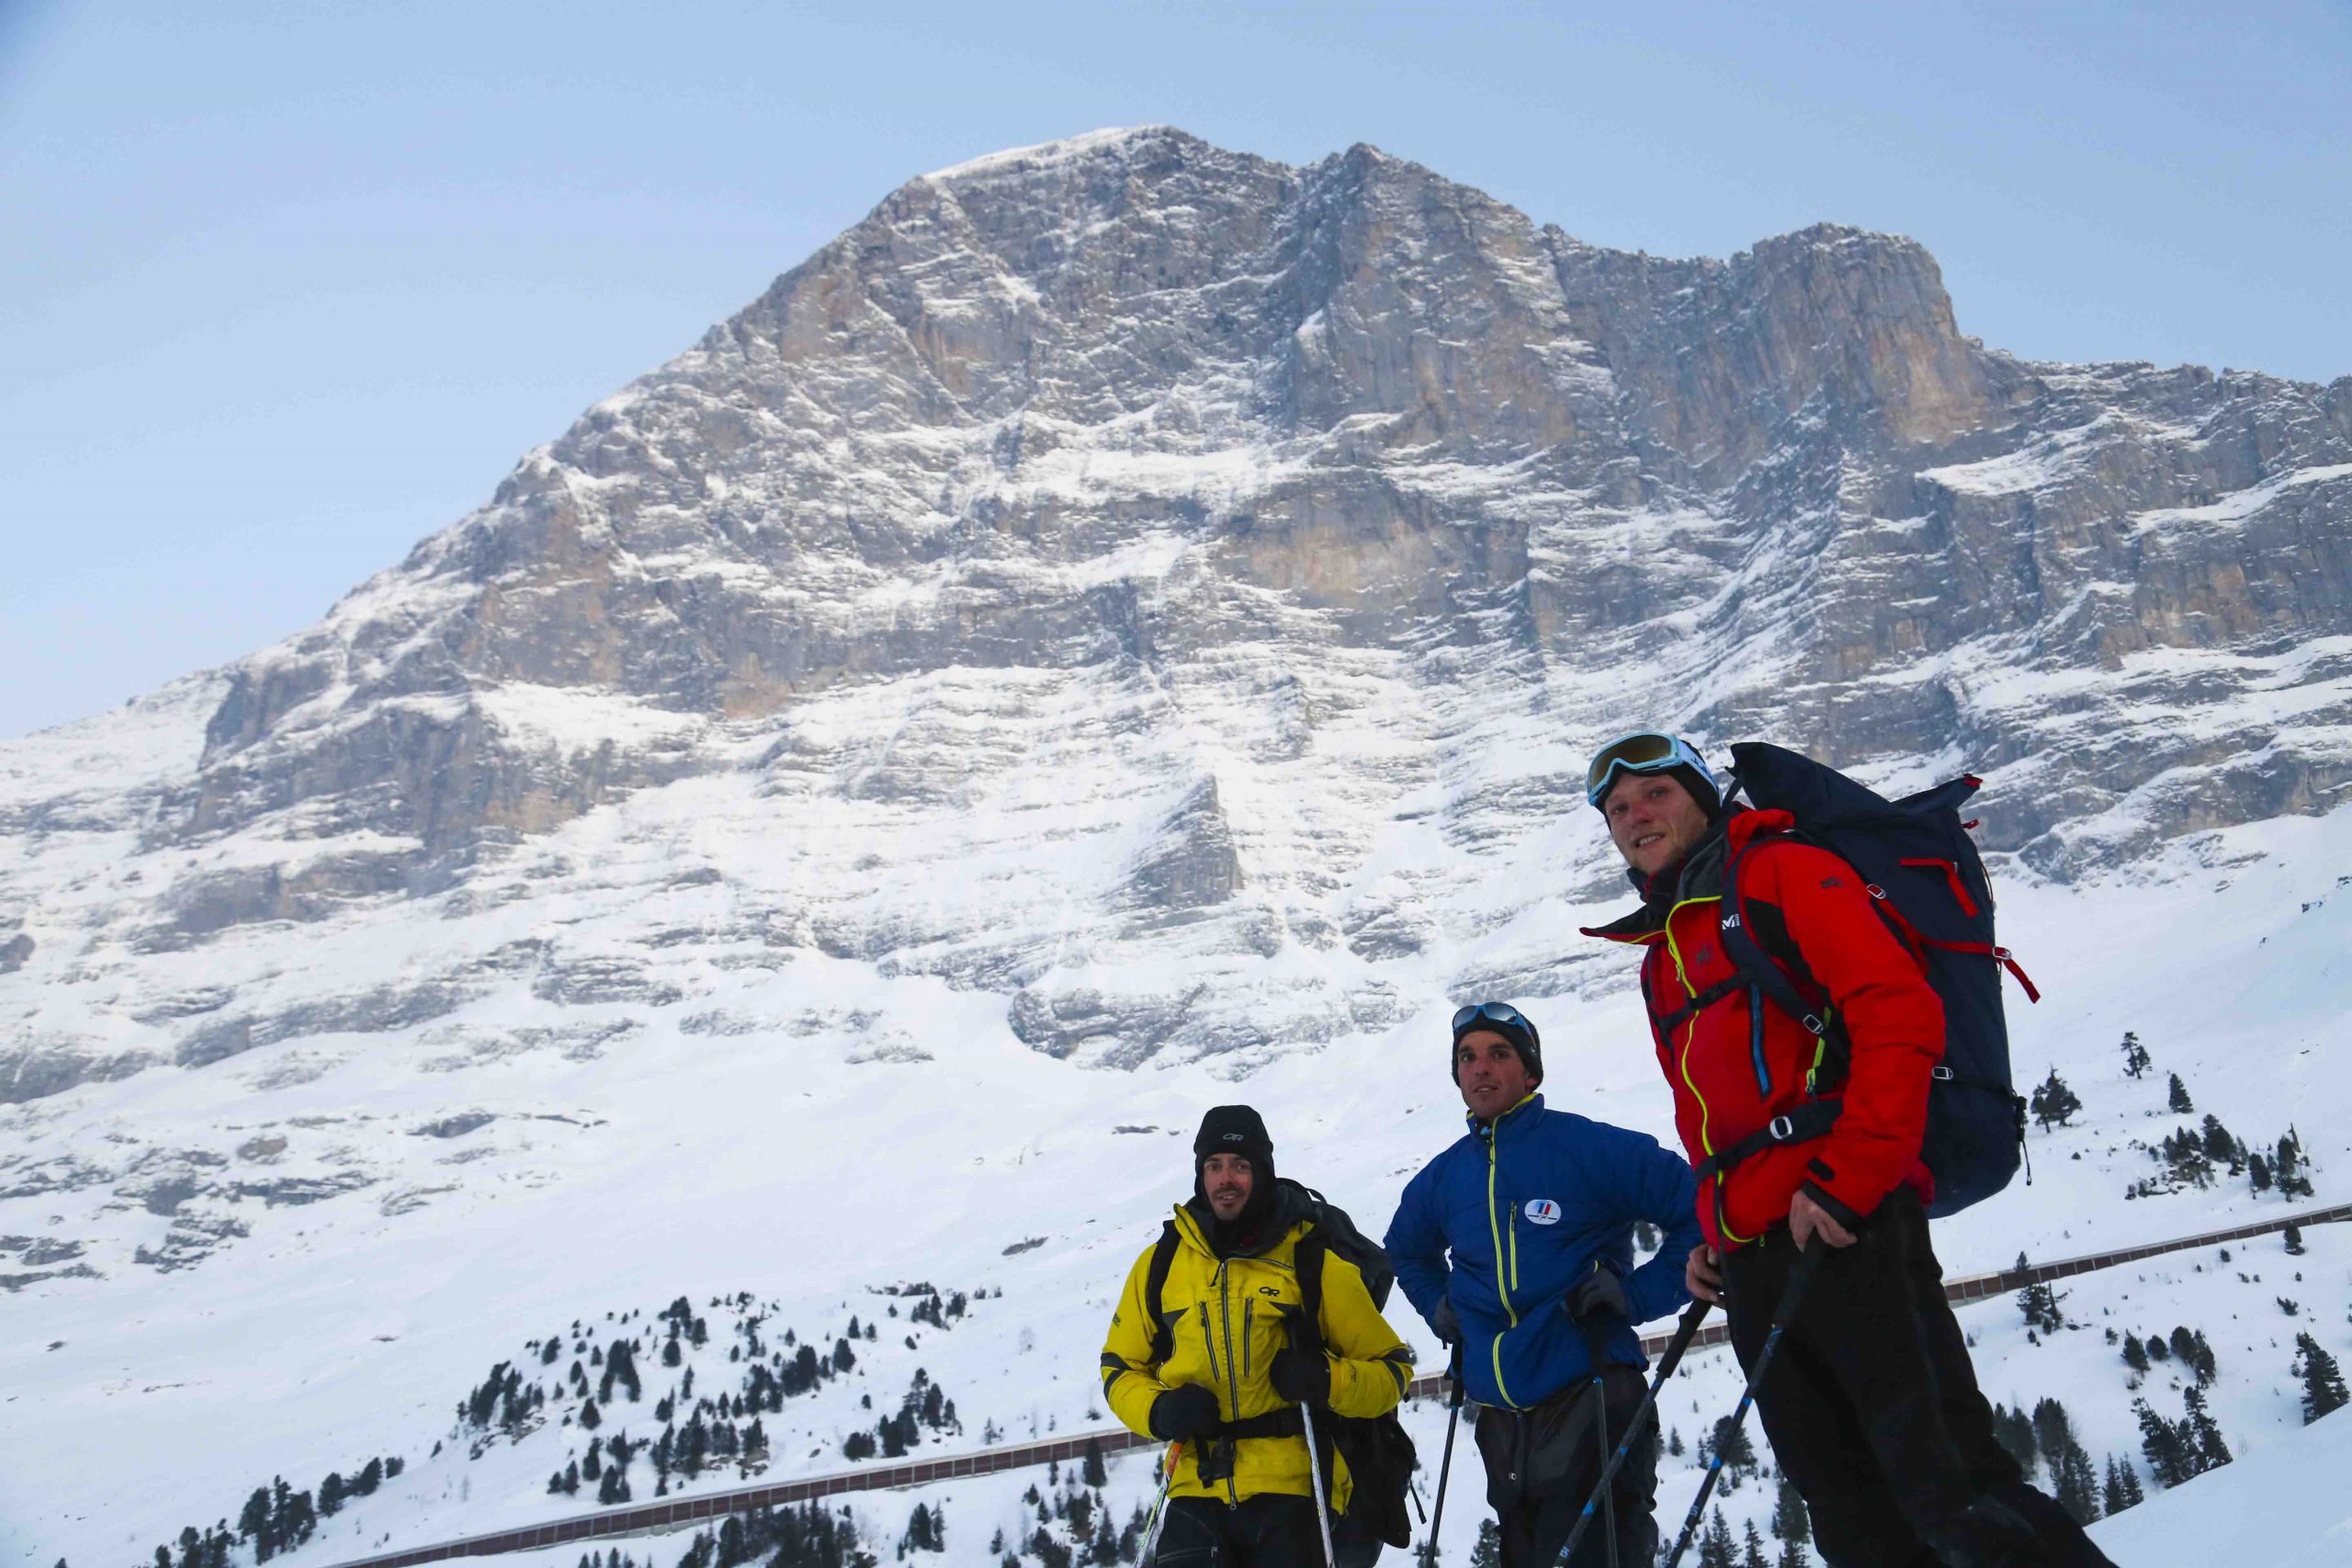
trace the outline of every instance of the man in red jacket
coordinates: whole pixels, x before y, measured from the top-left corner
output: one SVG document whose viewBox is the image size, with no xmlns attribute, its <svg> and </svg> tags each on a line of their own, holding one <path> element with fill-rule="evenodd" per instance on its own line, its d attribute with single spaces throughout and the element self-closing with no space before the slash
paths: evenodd
<svg viewBox="0 0 2352 1568">
<path fill-rule="evenodd" d="M 1786 812 L 1728 809 L 1700 753 L 1678 738 L 1645 733 L 1616 741 L 1595 757 L 1587 787 L 1645 900 L 1639 911 L 1589 933 L 1645 947 L 1642 987 L 1658 1060 L 1675 1094 L 1677 1125 L 1696 1170 L 1703 1241 L 1690 1252 L 1685 1278 L 1692 1294 L 1724 1303 L 1740 1362 L 1752 1367 L 1799 1255 L 1816 1237 L 1826 1251 L 1819 1274 L 1758 1388 L 1756 1401 L 1775 1455 L 1807 1501 L 1820 1551 L 1833 1568 L 1986 1568 L 2109 1563 L 2061 1506 L 2031 1486 L 1997 1440 L 1929 1244 L 1925 1208 L 1934 1186 L 1920 1156 L 1930 1074 L 1943 1054 L 1943 1008 L 1918 964 L 1874 908 L 1863 878 L 1832 852 L 1772 835 L 1793 826 Z M 1849 1053 L 1842 1080 L 1819 1039 L 1742 979 L 1720 937 L 1736 920 L 1811 994 L 1823 994 Z M 1736 908 L 1724 905 L 1726 867 L 1749 844 Z"/>
</svg>

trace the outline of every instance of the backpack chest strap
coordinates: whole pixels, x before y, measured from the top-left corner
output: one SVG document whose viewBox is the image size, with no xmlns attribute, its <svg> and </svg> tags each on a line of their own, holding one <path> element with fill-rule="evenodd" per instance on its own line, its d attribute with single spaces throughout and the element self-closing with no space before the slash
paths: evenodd
<svg viewBox="0 0 2352 1568">
<path fill-rule="evenodd" d="M 1842 1112 L 1842 1101 L 1834 1098 L 1804 1101 L 1786 1113 L 1775 1116 L 1762 1128 L 1713 1153 L 1694 1168 L 1694 1178 L 1699 1183 L 1725 1174 L 1744 1161 L 1770 1148 L 1820 1137 L 1829 1133 Z"/>
</svg>

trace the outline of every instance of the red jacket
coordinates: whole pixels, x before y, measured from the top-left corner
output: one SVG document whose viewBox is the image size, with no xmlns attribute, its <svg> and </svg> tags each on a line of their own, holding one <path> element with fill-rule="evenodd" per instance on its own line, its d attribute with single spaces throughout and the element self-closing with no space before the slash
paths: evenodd
<svg viewBox="0 0 2352 1568">
<path fill-rule="evenodd" d="M 1802 1188 L 1849 1226 L 1870 1213 L 1898 1182 L 1909 1182 L 1928 1202 L 1933 1185 L 1920 1156 L 1931 1070 L 1943 1054 L 1944 1013 L 1919 964 L 1874 909 L 1863 878 L 1841 859 L 1812 845 L 1783 840 L 1761 843 L 1741 863 L 1739 917 L 1769 954 L 1798 954 L 1797 983 L 1826 997 L 1852 1049 L 1849 1077 L 1842 1086 L 1818 1086 L 1843 1100 L 1843 1111 L 1825 1136 L 1765 1148 L 1698 1189 L 1700 1219 L 1713 1245 L 1728 1249 L 1755 1240 L 1786 1218 L 1792 1197 Z M 1720 941 L 1728 862 L 1755 838 L 1793 826 L 1785 811 L 1741 811 L 1700 842 L 1684 863 L 1650 882 L 1641 911 L 1588 934 L 1644 945 L 1643 988 L 1658 1059 L 1675 1096 L 1678 1128 L 1693 1166 L 1813 1098 L 1806 1082 L 1820 1043 L 1800 1022 L 1743 985 L 1678 1021 L 1691 998 L 1739 976 Z"/>
</svg>

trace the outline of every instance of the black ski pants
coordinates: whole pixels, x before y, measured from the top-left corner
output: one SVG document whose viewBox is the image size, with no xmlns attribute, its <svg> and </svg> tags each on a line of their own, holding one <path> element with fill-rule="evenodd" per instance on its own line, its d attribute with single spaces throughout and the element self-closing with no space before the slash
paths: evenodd
<svg viewBox="0 0 2352 1568">
<path fill-rule="evenodd" d="M 1583 1381 L 1523 1411 L 1482 1406 L 1475 1431 L 1498 1528 L 1501 1568 L 1553 1568 L 1613 1448 L 1642 1403 L 1647 1383 L 1635 1369 L 1615 1365 L 1604 1372 L 1607 1415 L 1605 1443 L 1589 1380 Z M 1658 1533 L 1654 1517 L 1657 1448 L 1655 1421 L 1649 1422 L 1611 1485 L 1618 1568 L 1649 1568 L 1657 1555 Z M 1607 1568 L 1611 1562 L 1607 1515 L 1598 1515 L 1572 1557 L 1558 1568 Z"/>
<path fill-rule="evenodd" d="M 1990 1406 L 1978 1389 L 1962 1331 L 1946 1299 L 1923 1208 L 1909 1187 L 1898 1187 L 1868 1221 L 1853 1247 L 1826 1249 L 1817 1275 L 1757 1392 L 1756 1403 L 1775 1457 L 1808 1504 L 1818 1550 L 1831 1568 L 2113 1568 L 2056 1502 L 2025 1483 L 2019 1466 L 1994 1438 Z M 1741 1365 L 1752 1370 L 1799 1255 L 1783 1227 L 1723 1259 L 1731 1335 Z"/>
<path fill-rule="evenodd" d="M 1230 1505 L 1219 1499 L 1193 1496 L 1170 1498 L 1157 1553 L 1157 1568 L 1323 1568 L 1321 1537 L 1314 1500 L 1301 1495 L 1261 1494 Z"/>
</svg>

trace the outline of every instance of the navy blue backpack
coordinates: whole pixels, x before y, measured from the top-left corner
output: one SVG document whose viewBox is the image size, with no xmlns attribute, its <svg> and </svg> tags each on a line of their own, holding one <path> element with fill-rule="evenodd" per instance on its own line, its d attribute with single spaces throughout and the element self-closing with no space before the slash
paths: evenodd
<svg viewBox="0 0 2352 1568">
<path fill-rule="evenodd" d="M 1736 776 L 1725 794 L 1743 793 L 1758 808 L 1787 811 L 1796 821 L 1792 833 L 1759 837 L 1735 857 L 1727 874 L 1726 901 L 1741 911 L 1739 874 L 1747 854 L 1785 836 L 1826 850 L 1850 863 L 1864 880 L 1874 908 L 1914 956 L 1944 1007 L 1946 1035 L 1943 1060 L 1933 1070 L 1922 1156 L 1935 1181 L 1934 1217 L 1955 1213 L 2003 1190 L 2019 1168 L 2028 1104 L 2013 1087 L 2001 982 L 2006 968 L 2036 1002 L 2040 993 L 1995 935 L 1993 896 L 1984 868 L 1959 810 L 1983 782 L 1970 774 L 1893 802 L 1825 765 L 1769 743 L 1738 743 L 1731 748 Z M 1762 996 L 1788 1013 L 1824 1043 L 1815 1091 L 1831 1094 L 1843 1080 L 1849 1049 L 1838 1021 L 1795 953 L 1767 953 L 1744 914 L 1721 931 L 1727 956 Z"/>
</svg>

